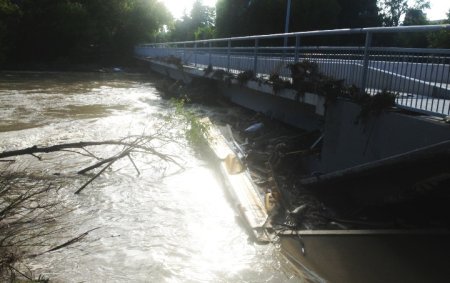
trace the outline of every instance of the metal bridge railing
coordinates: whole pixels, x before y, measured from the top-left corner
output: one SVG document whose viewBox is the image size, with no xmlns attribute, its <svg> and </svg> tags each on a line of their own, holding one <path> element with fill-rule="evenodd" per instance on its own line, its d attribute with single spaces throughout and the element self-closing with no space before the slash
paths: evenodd
<svg viewBox="0 0 450 283">
<path fill-rule="evenodd" d="M 450 116 L 450 49 L 384 47 L 378 46 L 373 37 L 388 34 L 406 36 L 411 33 L 429 33 L 444 30 L 450 30 L 450 25 L 432 25 L 428 26 L 419 26 L 349 29 L 316 31 L 203 40 L 195 41 L 142 44 L 135 47 L 135 54 L 139 57 L 159 57 L 174 56 L 180 58 L 185 65 L 191 65 L 203 68 L 210 65 L 216 69 L 222 69 L 235 74 L 251 69 L 258 77 L 275 73 L 285 77 L 291 76 L 288 64 L 308 60 L 317 64 L 321 73 L 332 78 L 344 80 L 348 85 L 354 85 L 370 93 L 374 93 L 385 90 L 398 94 L 396 101 L 398 106 L 411 110 L 439 116 Z M 337 36 L 359 36 L 364 45 L 360 46 L 318 46 L 307 42 L 311 38 L 320 38 L 323 42 L 334 42 Z M 288 43 L 285 47 L 284 42 Z"/>
</svg>

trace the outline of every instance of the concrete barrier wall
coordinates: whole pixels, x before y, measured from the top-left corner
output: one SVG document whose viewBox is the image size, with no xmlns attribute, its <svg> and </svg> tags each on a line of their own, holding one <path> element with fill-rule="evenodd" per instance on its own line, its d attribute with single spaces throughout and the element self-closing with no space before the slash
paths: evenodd
<svg viewBox="0 0 450 283">
<path fill-rule="evenodd" d="M 264 85 L 259 86 L 256 82 L 250 82 L 245 86 L 241 86 L 235 83 L 233 84 L 218 81 L 220 94 L 228 98 L 234 103 L 257 112 L 260 112 L 272 118 L 286 123 L 290 125 L 310 131 L 320 130 L 323 125 L 324 104 L 325 102 L 323 98 L 316 95 L 307 93 L 303 98 L 295 99 L 295 94 L 287 93 L 273 94 L 271 87 Z M 204 72 L 200 70 L 180 70 L 174 67 L 161 63 L 154 63 L 150 62 L 150 68 L 156 72 L 176 80 L 181 80 L 188 84 L 196 77 L 203 77 Z"/>
<path fill-rule="evenodd" d="M 407 115 L 399 113 L 391 112 L 384 113 L 377 117 L 372 117 L 365 123 L 361 121 L 357 122 L 361 110 L 360 106 L 348 101 L 340 101 L 327 108 L 326 119 L 324 127 L 324 141 L 321 156 L 321 169 L 324 173 L 347 168 L 379 159 L 406 152 L 422 147 L 450 139 L 450 124 L 424 117 Z"/>
<path fill-rule="evenodd" d="M 315 113 L 315 108 L 314 106 L 301 103 L 276 96 L 259 92 L 251 89 L 234 85 L 232 86 L 227 86 L 223 83 L 220 88 L 222 94 L 229 98 L 234 103 L 244 107 L 264 114 L 269 117 L 286 123 L 296 127 L 311 131 L 320 130 L 322 126 L 323 117 Z"/>
</svg>

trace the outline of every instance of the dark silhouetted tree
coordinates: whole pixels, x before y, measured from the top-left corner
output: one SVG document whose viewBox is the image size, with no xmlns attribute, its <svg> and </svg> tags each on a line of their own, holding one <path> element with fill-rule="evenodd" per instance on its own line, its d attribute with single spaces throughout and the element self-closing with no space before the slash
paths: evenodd
<svg viewBox="0 0 450 283">
<path fill-rule="evenodd" d="M 353 28 L 368 27 L 381 26 L 381 18 L 379 14 L 379 8 L 377 5 L 378 0 L 337 0 L 340 7 L 340 11 L 338 19 L 338 28 Z"/>
<path fill-rule="evenodd" d="M 15 47 L 7 52 L 7 56 L 10 66 L 16 66 L 18 62 L 27 65 L 35 62 L 41 64 L 58 63 L 58 65 L 83 64 L 95 63 L 104 65 L 123 64 L 131 58 L 133 46 L 137 43 L 144 41 L 151 41 L 158 30 L 172 18 L 163 4 L 156 0 L 15 0 L 18 11 L 18 23 L 9 29 L 9 33 L 16 35 L 12 43 Z M 0 0 L 0 10 L 3 10 L 4 3 L 11 3 L 7 0 Z M 1 16 L 0 21 L 1 27 L 5 17 Z"/>
<path fill-rule="evenodd" d="M 427 35 L 426 33 L 409 33 L 401 35 L 403 45 L 410 47 L 421 48 L 425 48 L 429 46 Z M 427 19 L 426 15 L 422 10 L 418 9 L 411 8 L 406 12 L 405 17 L 403 23 L 404 26 L 419 25 L 426 25 L 429 23 Z"/>
<path fill-rule="evenodd" d="M 19 7 L 8 0 L 0 0 L 0 67 L 7 59 L 8 55 L 15 46 L 14 45 L 15 39 L 17 35 L 14 31 L 16 30 L 21 17 L 21 15 Z"/>
</svg>

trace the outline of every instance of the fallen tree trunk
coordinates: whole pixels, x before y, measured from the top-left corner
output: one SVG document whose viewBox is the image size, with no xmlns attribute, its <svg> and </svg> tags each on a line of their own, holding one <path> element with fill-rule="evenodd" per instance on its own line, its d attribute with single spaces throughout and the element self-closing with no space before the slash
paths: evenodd
<svg viewBox="0 0 450 283">
<path fill-rule="evenodd" d="M 183 167 L 177 162 L 176 158 L 166 153 L 159 151 L 161 148 L 160 143 L 165 144 L 168 142 L 176 142 L 171 139 L 164 136 L 154 135 L 149 136 L 138 136 L 128 137 L 118 140 L 96 141 L 91 141 L 71 143 L 67 143 L 48 146 L 34 146 L 17 150 L 5 151 L 0 154 L 0 161 L 5 158 L 18 157 L 16 156 L 30 155 L 42 160 L 41 156 L 37 156 L 36 154 L 57 152 L 69 152 L 96 159 L 98 162 L 83 169 L 76 172 L 79 174 L 84 174 L 90 171 L 105 165 L 99 172 L 76 191 L 75 194 L 78 194 L 115 162 L 127 156 L 135 169 L 139 176 L 140 172 L 136 164 L 131 156 L 132 153 L 142 153 L 154 156 L 165 162 L 175 164 L 182 169 Z M 98 157 L 90 151 L 87 150 L 86 147 L 94 147 L 96 146 L 118 146 L 122 148 L 117 153 L 105 158 Z M 13 162 L 14 160 L 8 159 L 7 162 Z M 157 145 L 153 144 L 154 141 L 158 141 Z M 84 152 L 77 151 L 78 148 L 84 151 Z"/>
<path fill-rule="evenodd" d="M 23 149 L 9 151 L 5 151 L 0 154 L 0 159 L 19 156 L 24 155 L 30 155 L 40 153 L 48 153 L 60 151 L 67 149 L 82 149 L 86 147 L 92 146 L 109 145 L 117 145 L 130 146 L 131 144 L 126 142 L 120 141 L 110 140 L 108 141 L 102 141 L 92 142 L 94 141 L 86 142 L 68 143 L 55 145 L 46 147 L 42 147 L 34 146 Z"/>
</svg>

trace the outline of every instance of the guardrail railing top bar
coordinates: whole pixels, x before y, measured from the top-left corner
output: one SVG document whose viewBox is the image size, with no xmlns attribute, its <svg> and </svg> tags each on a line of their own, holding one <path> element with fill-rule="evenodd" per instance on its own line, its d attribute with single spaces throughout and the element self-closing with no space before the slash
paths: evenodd
<svg viewBox="0 0 450 283">
<path fill-rule="evenodd" d="M 194 44 L 216 42 L 239 41 L 246 40 L 265 39 L 289 37 L 293 37 L 298 36 L 303 37 L 310 36 L 333 35 L 342 35 L 376 33 L 394 33 L 399 32 L 403 33 L 416 32 L 429 32 L 446 30 L 450 30 L 450 24 L 446 24 L 442 25 L 426 25 L 410 26 L 388 27 L 379 27 L 357 28 L 344 29 L 324 30 L 297 32 L 262 35 L 245 36 L 237 37 L 223 38 L 200 40 L 188 41 L 172 42 L 139 44 L 139 46 L 164 46 L 169 45 L 190 44 Z"/>
</svg>

